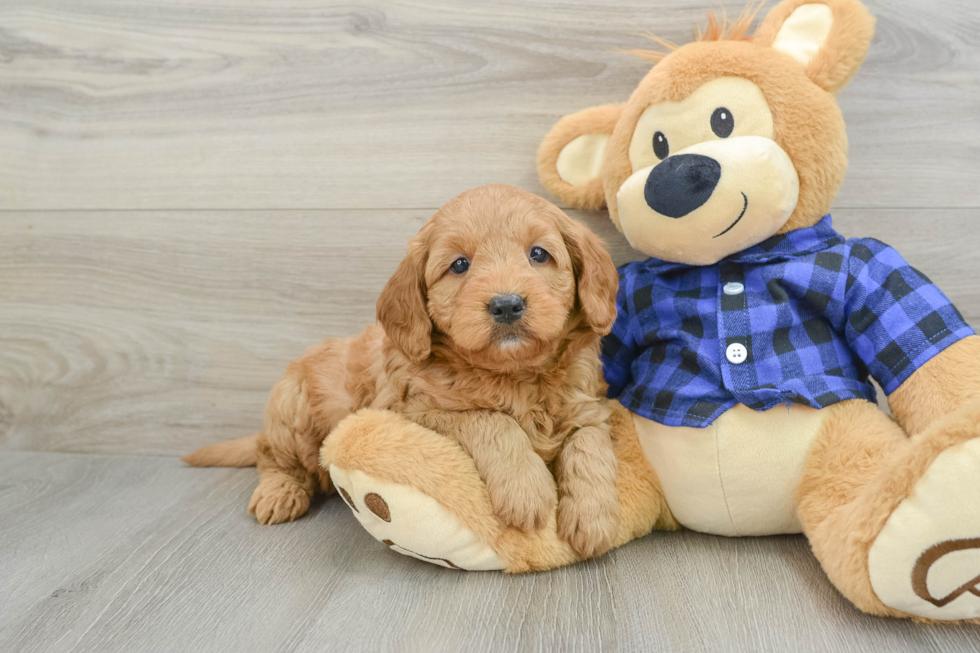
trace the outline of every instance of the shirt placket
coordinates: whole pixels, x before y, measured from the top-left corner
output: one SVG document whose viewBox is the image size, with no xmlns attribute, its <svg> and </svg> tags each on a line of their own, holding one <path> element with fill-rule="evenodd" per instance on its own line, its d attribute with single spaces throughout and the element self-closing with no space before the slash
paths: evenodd
<svg viewBox="0 0 980 653">
<path fill-rule="evenodd" d="M 737 263 L 727 262 L 720 265 L 718 293 L 718 327 L 722 377 L 725 388 L 741 403 L 751 403 L 751 397 L 743 396 L 743 391 L 752 387 L 753 383 L 752 362 L 753 362 L 751 328 L 745 282 L 745 265 Z"/>
</svg>

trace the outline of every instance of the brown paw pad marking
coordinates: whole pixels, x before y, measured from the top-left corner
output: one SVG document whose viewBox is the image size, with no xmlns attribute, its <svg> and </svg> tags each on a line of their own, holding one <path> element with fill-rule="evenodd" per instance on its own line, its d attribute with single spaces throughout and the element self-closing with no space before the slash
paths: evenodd
<svg viewBox="0 0 980 653">
<path fill-rule="evenodd" d="M 980 576 L 975 577 L 944 597 L 938 598 L 933 597 L 929 591 L 927 584 L 928 573 L 931 566 L 944 556 L 953 552 L 970 549 L 980 549 L 980 538 L 969 538 L 941 542 L 925 550 L 918 559 L 912 571 L 912 589 L 921 598 L 941 608 L 968 592 L 980 597 Z"/>
<path fill-rule="evenodd" d="M 401 549 L 409 552 L 415 555 L 428 560 L 434 560 L 443 562 L 450 566 L 451 568 L 460 570 L 462 569 L 448 559 L 431 557 L 423 555 L 396 544 L 391 540 L 386 539 L 381 541 L 389 547 L 397 546 Z"/>
<path fill-rule="evenodd" d="M 352 499 L 348 492 L 343 488 L 339 486 L 336 486 L 339 493 L 350 508 L 356 512 L 359 512 Z"/>
<path fill-rule="evenodd" d="M 364 503 L 374 514 L 384 521 L 390 523 L 391 519 L 389 507 L 382 497 L 375 493 L 369 493 L 364 496 Z"/>
</svg>

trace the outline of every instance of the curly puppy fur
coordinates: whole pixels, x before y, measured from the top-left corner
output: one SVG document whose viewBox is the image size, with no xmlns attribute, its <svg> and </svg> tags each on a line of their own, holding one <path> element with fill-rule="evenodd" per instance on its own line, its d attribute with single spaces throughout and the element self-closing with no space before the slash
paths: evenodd
<svg viewBox="0 0 980 653">
<path fill-rule="evenodd" d="M 560 535 L 583 557 L 598 555 L 611 547 L 618 527 L 617 463 L 609 431 L 610 410 L 601 399 L 606 391 L 598 355 L 600 340 L 615 319 L 616 268 L 598 238 L 544 199 L 508 186 L 484 186 L 459 195 L 437 212 L 409 242 L 407 254 L 381 294 L 377 305 L 379 323 L 348 339 L 328 339 L 291 364 L 271 393 L 262 432 L 255 438 L 209 446 L 184 458 L 190 465 L 247 464 L 252 450 L 261 478 L 248 507 L 263 525 L 289 521 L 304 514 L 315 491 L 332 491 L 328 472 L 317 461 L 322 442 L 344 417 L 362 408 L 390 409 L 457 441 L 472 458 L 487 487 L 495 513 L 504 523 L 527 531 L 540 528 L 556 508 Z M 487 309 L 491 298 L 504 294 L 521 295 L 527 307 L 512 325 L 496 321 Z M 530 260 L 529 251 L 537 246 L 549 253 L 545 262 Z M 467 258 L 470 267 L 461 274 L 450 269 L 459 258 Z"/>
</svg>

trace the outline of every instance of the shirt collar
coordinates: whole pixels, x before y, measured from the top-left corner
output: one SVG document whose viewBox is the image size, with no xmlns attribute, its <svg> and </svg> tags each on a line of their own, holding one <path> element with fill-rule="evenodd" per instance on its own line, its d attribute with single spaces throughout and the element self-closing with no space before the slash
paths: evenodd
<svg viewBox="0 0 980 653">
<path fill-rule="evenodd" d="M 845 242 L 844 238 L 833 229 L 831 215 L 827 214 L 813 226 L 775 235 L 758 244 L 736 253 L 724 259 L 715 265 L 727 262 L 759 264 L 795 258 L 815 253 Z M 667 270 L 693 266 L 652 258 L 646 264 L 662 272 Z"/>
<path fill-rule="evenodd" d="M 815 253 L 845 242 L 844 238 L 832 228 L 832 217 L 828 213 L 814 226 L 775 235 L 756 245 L 730 256 L 726 260 L 739 263 L 763 263 L 777 260 L 794 258 Z"/>
</svg>

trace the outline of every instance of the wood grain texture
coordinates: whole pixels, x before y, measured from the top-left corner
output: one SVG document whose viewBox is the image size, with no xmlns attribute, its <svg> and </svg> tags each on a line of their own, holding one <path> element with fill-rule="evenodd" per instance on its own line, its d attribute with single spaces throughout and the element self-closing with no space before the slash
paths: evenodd
<svg viewBox="0 0 980 653">
<path fill-rule="evenodd" d="M 722 538 L 688 532 L 651 534 L 599 560 L 545 573 L 512 577 L 494 572 L 458 573 L 397 555 L 370 538 L 339 500 L 317 502 L 310 514 L 295 523 L 261 528 L 244 509 L 255 479 L 254 470 L 194 470 L 167 459 L 5 452 L 0 465 L 0 651 L 66 651 L 518 651 L 931 651 L 976 650 L 977 631 L 968 627 L 930 627 L 864 615 L 844 602 L 823 576 L 802 537 Z"/>
<path fill-rule="evenodd" d="M 409 2 L 294 0 L 175 2 L 168 0 L 9 0 L 0 9 L 0 209 L 197 208 L 435 208 L 464 189 L 492 181 L 540 191 L 534 164 L 537 144 L 561 116 L 592 105 L 626 100 L 650 63 L 616 51 L 650 44 L 639 32 L 650 31 L 683 44 L 712 3 L 678 0 L 555 3 L 550 0 L 413 0 Z M 973 0 L 945 0 L 940 8 L 923 0 L 869 0 L 879 26 L 867 63 L 840 98 L 851 139 L 852 165 L 838 204 L 845 207 L 980 207 L 980 188 L 975 163 L 980 153 L 980 5 Z M 731 16 L 740 12 L 743 1 L 719 3 Z"/>
<path fill-rule="evenodd" d="M 246 435 L 261 427 L 261 415 L 269 391 L 290 361 L 324 337 L 353 335 L 374 319 L 375 298 L 403 255 L 406 241 L 430 215 L 423 210 L 365 211 L 136 212 L 6 213 L 0 220 L 0 448 L 89 453 L 179 455 L 207 443 Z M 949 293 L 969 322 L 980 325 L 980 292 L 975 273 L 976 251 L 980 250 L 980 209 L 960 210 L 846 210 L 836 222 L 843 234 L 884 238 Z M 618 264 L 638 257 L 601 212 L 574 214 L 605 238 Z"/>
</svg>

